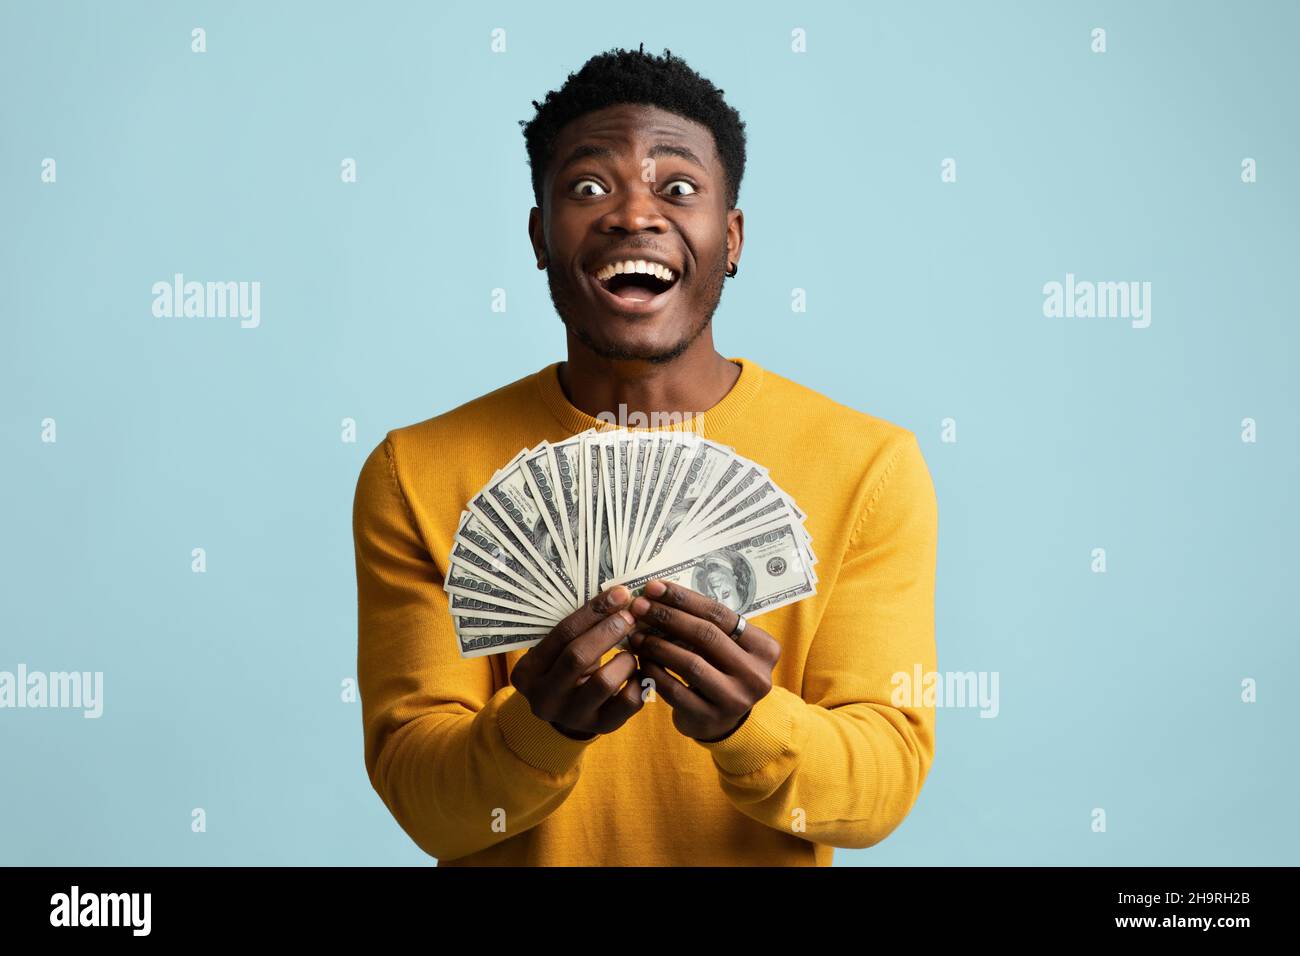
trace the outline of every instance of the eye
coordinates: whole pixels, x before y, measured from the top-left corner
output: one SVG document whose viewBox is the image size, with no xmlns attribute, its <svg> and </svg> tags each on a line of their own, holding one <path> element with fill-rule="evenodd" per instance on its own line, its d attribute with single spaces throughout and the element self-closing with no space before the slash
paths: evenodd
<svg viewBox="0 0 1300 956">
<path fill-rule="evenodd" d="M 695 186 L 687 180 L 683 179 L 677 179 L 669 182 L 668 188 L 671 188 L 673 185 L 678 184 L 688 187 L 689 192 L 685 193 L 677 193 L 678 196 L 690 195 L 695 193 Z"/>
<path fill-rule="evenodd" d="M 601 192 L 593 195 L 600 195 L 604 194 L 604 188 L 596 180 L 588 178 L 583 178 L 574 183 L 574 188 L 576 189 L 580 188 L 583 184 L 592 184 L 602 191 Z M 588 193 L 587 195 L 592 195 L 594 194 Z"/>
</svg>

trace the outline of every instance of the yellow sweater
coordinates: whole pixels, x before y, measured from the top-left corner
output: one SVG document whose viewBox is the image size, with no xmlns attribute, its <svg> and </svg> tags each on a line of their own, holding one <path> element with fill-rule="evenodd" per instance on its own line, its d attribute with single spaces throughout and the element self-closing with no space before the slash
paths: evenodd
<svg viewBox="0 0 1300 956">
<path fill-rule="evenodd" d="M 353 505 L 359 620 L 358 668 L 366 766 L 373 786 L 405 832 L 441 865 L 831 865 L 834 847 L 868 848 L 898 828 L 917 798 L 935 753 L 935 713 L 932 701 L 895 696 L 897 688 L 937 669 L 933 620 L 938 507 L 930 475 L 913 432 L 845 406 L 741 357 L 742 373 L 729 393 L 704 415 L 704 435 L 765 466 L 803 512 L 819 562 L 817 595 L 754 618 L 783 645 L 772 688 L 733 735 L 706 745 L 678 733 L 663 697 L 651 700 L 620 729 L 585 742 L 568 738 L 532 713 L 527 700 L 510 685 L 509 672 L 524 650 L 462 660 L 441 582 L 453 535 L 466 502 L 522 447 L 559 440 L 600 423 L 568 402 L 557 380 L 558 362 L 431 419 L 390 432 L 362 465 Z"/>
</svg>

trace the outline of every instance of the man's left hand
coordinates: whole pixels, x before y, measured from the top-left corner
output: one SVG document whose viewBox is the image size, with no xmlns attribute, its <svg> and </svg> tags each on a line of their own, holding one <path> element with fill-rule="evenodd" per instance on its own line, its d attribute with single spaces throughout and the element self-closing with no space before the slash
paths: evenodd
<svg viewBox="0 0 1300 956">
<path fill-rule="evenodd" d="M 628 638 L 630 648 L 637 654 L 640 671 L 654 680 L 656 689 L 673 709 L 673 725 L 682 733 L 701 742 L 714 742 L 730 735 L 744 722 L 753 706 L 771 691 L 773 669 L 780 657 L 780 645 L 769 633 L 749 621 L 739 640 L 730 636 L 739 619 L 736 610 L 677 584 L 652 579 L 629 609 L 638 622 L 636 631 Z M 679 680 L 668 669 L 684 678 Z"/>
</svg>

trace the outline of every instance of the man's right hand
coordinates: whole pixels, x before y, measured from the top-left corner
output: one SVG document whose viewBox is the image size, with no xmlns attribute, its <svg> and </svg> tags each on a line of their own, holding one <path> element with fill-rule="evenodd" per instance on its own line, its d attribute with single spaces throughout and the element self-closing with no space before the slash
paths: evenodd
<svg viewBox="0 0 1300 956">
<path fill-rule="evenodd" d="M 517 662 L 511 673 L 511 684 L 527 699 L 534 715 L 551 723 L 557 730 L 574 739 L 586 740 L 618 729 L 644 705 L 639 682 L 634 679 L 638 661 L 633 653 L 621 652 L 602 666 L 597 666 L 605 653 L 635 629 L 636 621 L 626 609 L 632 599 L 626 587 L 620 585 L 600 594 L 558 623 L 540 642 L 529 649 Z"/>
</svg>

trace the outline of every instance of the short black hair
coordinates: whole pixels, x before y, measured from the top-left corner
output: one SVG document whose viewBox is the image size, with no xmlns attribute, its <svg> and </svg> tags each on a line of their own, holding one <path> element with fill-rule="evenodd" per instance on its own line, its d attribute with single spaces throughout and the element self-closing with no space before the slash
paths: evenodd
<svg viewBox="0 0 1300 956">
<path fill-rule="evenodd" d="M 636 51 L 615 48 L 592 57 L 575 73 L 570 73 L 560 90 L 548 92 L 542 102 L 532 101 L 537 113 L 531 120 L 521 120 L 537 207 L 542 208 L 544 178 L 559 131 L 574 118 L 610 106 L 626 103 L 655 106 L 709 127 L 725 171 L 728 209 L 736 208 L 746 159 L 745 126 L 738 112 L 723 100 L 723 91 L 688 66 L 685 61 L 665 48 L 663 57 L 645 53 L 643 42 Z"/>
</svg>

